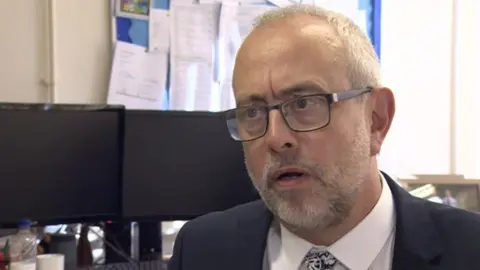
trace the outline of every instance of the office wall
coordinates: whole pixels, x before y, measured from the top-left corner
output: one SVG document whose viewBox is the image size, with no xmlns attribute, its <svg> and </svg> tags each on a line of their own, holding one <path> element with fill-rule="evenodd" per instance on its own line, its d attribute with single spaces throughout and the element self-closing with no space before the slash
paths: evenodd
<svg viewBox="0 0 480 270">
<path fill-rule="evenodd" d="M 480 68 L 479 48 L 480 44 L 480 1 L 474 0 L 382 0 L 382 62 L 384 83 L 394 90 L 398 101 L 397 116 L 381 156 L 382 165 L 386 170 L 401 174 L 423 173 L 436 174 L 463 173 L 480 179 L 480 114 L 478 94 L 479 80 L 474 77 Z M 54 92 L 50 100 L 57 102 L 105 102 L 111 58 L 111 32 L 110 1 L 98 0 L 69 1 L 63 0 L 17 0 L 8 2 L 8 8 L 0 9 L 0 101 L 15 101 L 44 102 L 49 100 L 49 89 L 53 88 Z M 49 32 L 54 32 L 54 84 L 49 86 Z M 52 4 L 53 29 L 49 28 L 49 4 Z"/>
<path fill-rule="evenodd" d="M 45 30 L 45 5 L 41 3 L 43 1 L 21 0 L 17 0 L 8 2 L 9 8 L 0 8 L 0 100 L 20 102 L 25 101 L 44 101 L 46 98 L 46 88 L 40 84 L 41 78 L 45 76 L 43 67 L 46 59 L 44 59 L 46 49 Z"/>
<path fill-rule="evenodd" d="M 382 67 L 383 83 L 394 91 L 397 103 L 397 114 L 380 156 L 380 161 L 382 169 L 402 177 L 415 174 L 462 174 L 469 178 L 480 179 L 480 115 L 478 94 L 480 89 L 480 83 L 476 77 L 480 66 L 480 1 L 476 0 L 383 0 L 382 5 Z"/>
<path fill-rule="evenodd" d="M 94 103 L 105 102 L 108 83 L 108 76 L 111 63 L 111 51 L 110 2 L 106 0 L 84 0 L 80 1 L 62 0 L 17 0 L 8 2 L 8 6 L 0 9 L 0 34 L 2 41 L 0 45 L 0 101 L 25 102 L 45 102 L 49 101 L 60 102 Z M 49 70 L 50 64 L 53 64 L 53 70 Z M 54 49 L 49 51 L 50 43 Z M 53 34 L 53 39 L 50 38 L 49 33 Z"/>
<path fill-rule="evenodd" d="M 54 102 L 79 103 L 104 103 L 106 99 L 111 62 L 112 52 L 110 1 L 106 0 L 54 0 L 55 4 L 55 60 L 55 80 L 56 84 L 54 98 Z"/>
<path fill-rule="evenodd" d="M 450 106 L 451 86 L 452 80 L 451 76 L 452 30 L 453 0 L 404 0 L 400 1 L 386 0 L 382 2 L 382 33 L 381 37 L 382 51 L 381 59 L 383 83 L 394 91 L 397 105 L 397 112 L 389 134 L 386 140 L 380 156 L 380 160 L 386 171 L 402 176 L 406 174 L 450 174 L 450 128 L 451 124 Z"/>
<path fill-rule="evenodd" d="M 454 71 L 452 75 L 454 79 L 454 88 L 456 92 L 454 103 L 456 108 L 454 141 L 455 149 L 455 169 L 470 178 L 480 179 L 480 81 L 478 77 L 480 69 L 480 1 L 476 0 L 457 0 L 455 25 L 458 30 L 455 34 L 456 42 L 454 53 L 455 60 Z"/>
</svg>

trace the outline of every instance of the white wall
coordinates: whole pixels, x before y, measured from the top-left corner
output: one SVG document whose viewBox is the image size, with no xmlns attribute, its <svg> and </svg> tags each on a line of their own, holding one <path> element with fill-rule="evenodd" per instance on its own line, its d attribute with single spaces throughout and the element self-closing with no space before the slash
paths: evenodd
<svg viewBox="0 0 480 270">
<path fill-rule="evenodd" d="M 44 102 L 51 101 L 59 103 L 105 103 L 106 97 L 111 60 L 111 33 L 110 0 L 16 0 L 8 2 L 9 8 L 0 9 L 0 33 L 2 40 L 0 44 L 0 101 L 27 102 Z M 48 38 L 49 24 L 48 7 L 51 2 L 53 9 L 53 32 L 54 38 L 53 47 L 54 63 L 53 100 L 48 99 L 48 89 L 41 84 L 42 80 L 48 80 L 49 62 Z"/>
<path fill-rule="evenodd" d="M 382 5 L 381 59 L 383 83 L 394 91 L 397 105 L 397 112 L 390 132 L 380 155 L 380 160 L 385 170 L 400 176 L 412 174 L 448 174 L 450 170 L 450 112 L 452 29 L 452 6 L 453 0 L 401 0 L 383 0 Z"/>
<path fill-rule="evenodd" d="M 395 94 L 397 102 L 397 114 L 380 156 L 381 168 L 401 177 L 414 174 L 462 174 L 471 179 L 480 179 L 480 82 L 477 77 L 480 66 L 480 0 L 383 0 L 382 5 L 382 53 L 381 57 L 384 85 L 391 87 Z"/>
<path fill-rule="evenodd" d="M 456 33 L 455 66 L 454 79 L 456 94 L 455 137 L 455 144 L 456 148 L 455 157 L 456 169 L 467 177 L 480 179 L 480 81 L 478 77 L 480 73 L 480 1 L 476 0 L 457 0 L 456 12 L 457 16 L 456 25 L 458 30 Z"/>
</svg>

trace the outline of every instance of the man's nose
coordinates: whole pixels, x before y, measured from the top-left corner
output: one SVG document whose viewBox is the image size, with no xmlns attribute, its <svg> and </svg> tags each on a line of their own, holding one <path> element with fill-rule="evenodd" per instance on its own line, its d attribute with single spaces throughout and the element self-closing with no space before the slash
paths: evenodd
<svg viewBox="0 0 480 270">
<path fill-rule="evenodd" d="M 294 131 L 290 129 L 284 119 L 284 118 L 279 110 L 273 110 L 269 112 L 269 122 L 267 131 L 265 135 L 267 144 L 270 149 L 275 152 L 282 152 L 288 150 L 295 149 L 298 145 L 298 143 Z"/>
</svg>

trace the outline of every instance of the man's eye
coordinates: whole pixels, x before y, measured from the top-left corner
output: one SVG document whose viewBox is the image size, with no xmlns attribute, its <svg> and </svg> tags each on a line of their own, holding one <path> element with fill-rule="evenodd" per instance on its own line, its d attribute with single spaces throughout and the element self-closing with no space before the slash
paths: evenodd
<svg viewBox="0 0 480 270">
<path fill-rule="evenodd" d="M 299 99 L 295 101 L 295 106 L 296 108 L 303 109 L 310 105 L 312 105 L 312 103 L 309 99 L 303 98 Z"/>
<path fill-rule="evenodd" d="M 257 111 L 260 111 L 256 108 L 250 108 L 246 110 L 245 115 L 245 116 L 249 118 L 253 118 L 257 116 L 259 112 Z"/>
</svg>

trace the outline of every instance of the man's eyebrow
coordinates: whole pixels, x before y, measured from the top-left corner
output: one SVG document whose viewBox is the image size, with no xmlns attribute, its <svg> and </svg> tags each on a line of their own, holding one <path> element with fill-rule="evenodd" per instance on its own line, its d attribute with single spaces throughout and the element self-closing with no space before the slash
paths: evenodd
<svg viewBox="0 0 480 270">
<path fill-rule="evenodd" d="M 305 83 L 301 83 L 297 84 L 281 89 L 278 94 L 275 95 L 279 98 L 281 98 L 290 97 L 296 95 L 320 94 L 327 94 L 328 92 L 319 85 L 317 83 L 309 82 L 303 82 Z"/>
<path fill-rule="evenodd" d="M 266 101 L 266 99 L 264 95 L 256 94 L 243 94 L 245 95 L 241 95 L 235 99 L 238 101 L 236 103 L 238 108 L 239 107 L 247 105 L 249 104 L 247 103 L 256 103 L 261 102 L 265 103 Z"/>
<path fill-rule="evenodd" d="M 328 92 L 322 88 L 319 84 L 312 82 L 305 82 L 299 83 L 282 89 L 277 93 L 275 94 L 275 98 L 281 99 L 285 99 L 297 95 L 322 94 L 327 94 Z M 260 94 L 256 93 L 246 94 L 240 95 L 236 98 L 237 102 L 236 103 L 237 107 L 249 105 L 249 103 L 267 103 L 267 99 L 265 95 Z"/>
</svg>

